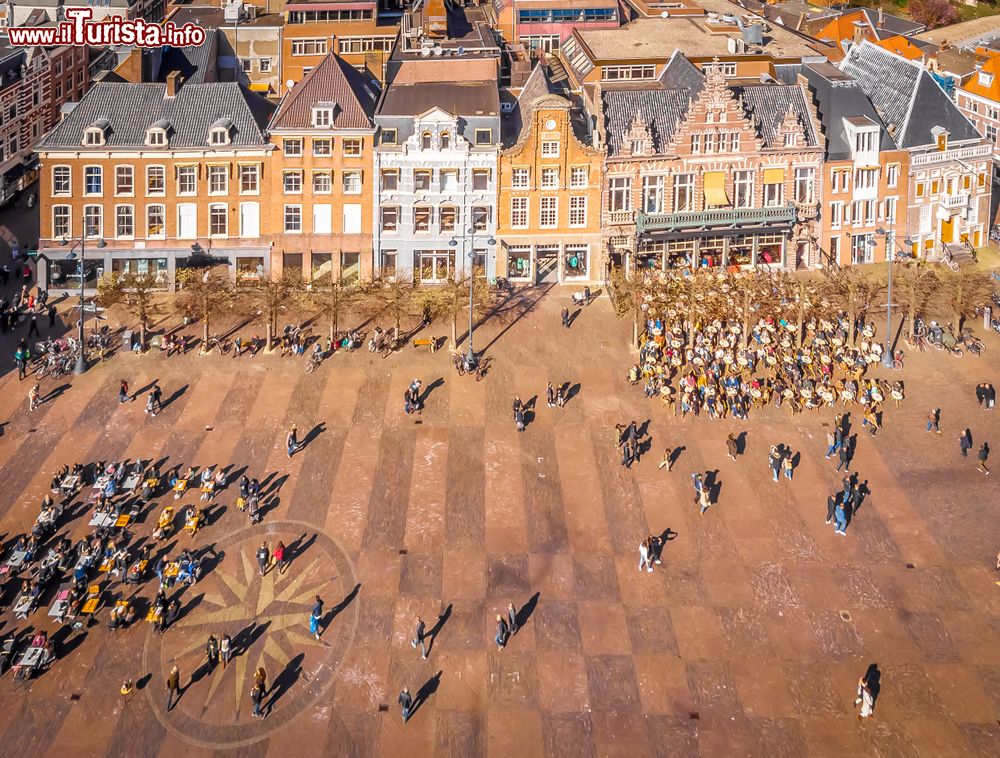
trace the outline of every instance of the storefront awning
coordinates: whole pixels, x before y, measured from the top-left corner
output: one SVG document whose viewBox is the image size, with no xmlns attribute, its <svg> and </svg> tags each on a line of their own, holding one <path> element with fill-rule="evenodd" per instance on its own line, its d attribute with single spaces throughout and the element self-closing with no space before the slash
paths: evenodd
<svg viewBox="0 0 1000 758">
<path fill-rule="evenodd" d="M 782 168 L 765 168 L 763 174 L 763 184 L 779 184 L 784 183 L 785 177 L 785 170 Z"/>
<path fill-rule="evenodd" d="M 254 82 L 250 84 L 249 88 L 251 91 L 258 92 L 266 93 L 270 91 L 270 86 L 268 83 Z"/>
<path fill-rule="evenodd" d="M 731 204 L 725 190 L 725 172 L 708 172 L 704 174 L 704 190 L 705 202 L 707 206 L 727 206 Z"/>
</svg>

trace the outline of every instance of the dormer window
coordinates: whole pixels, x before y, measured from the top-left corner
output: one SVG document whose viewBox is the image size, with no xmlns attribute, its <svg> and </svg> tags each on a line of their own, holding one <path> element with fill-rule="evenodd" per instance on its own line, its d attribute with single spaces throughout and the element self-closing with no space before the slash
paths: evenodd
<svg viewBox="0 0 1000 758">
<path fill-rule="evenodd" d="M 932 134 L 935 138 L 937 149 L 940 151 L 945 151 L 948 147 L 948 140 L 949 132 L 941 126 L 936 126 L 931 129 Z"/>
<path fill-rule="evenodd" d="M 784 136 L 784 147 L 789 148 L 793 148 L 797 146 L 798 142 L 798 135 L 794 133 L 786 133 Z"/>
<path fill-rule="evenodd" d="M 990 87 L 992 84 L 994 76 L 992 73 L 984 71 L 978 71 L 978 85 L 985 87 Z"/>
<path fill-rule="evenodd" d="M 421 149 L 426 150 L 430 150 L 432 146 L 432 137 L 431 133 L 425 131 L 421 136 Z"/>
<path fill-rule="evenodd" d="M 231 141 L 231 135 L 233 124 L 231 120 L 227 118 L 222 118 L 213 123 L 209 132 L 209 144 L 213 146 L 228 145 Z"/>
<path fill-rule="evenodd" d="M 168 132 L 170 128 L 170 124 L 165 120 L 159 120 L 148 128 L 146 134 L 145 144 L 149 146 L 162 147 L 168 145 Z"/>
<path fill-rule="evenodd" d="M 333 120 L 333 110 L 329 107 L 315 107 L 312 111 L 312 119 L 314 127 L 323 128 L 328 128 L 332 126 Z"/>
<path fill-rule="evenodd" d="M 84 146 L 101 146 L 106 144 L 106 136 L 111 123 L 106 119 L 100 119 L 85 130 L 83 142 Z"/>
</svg>

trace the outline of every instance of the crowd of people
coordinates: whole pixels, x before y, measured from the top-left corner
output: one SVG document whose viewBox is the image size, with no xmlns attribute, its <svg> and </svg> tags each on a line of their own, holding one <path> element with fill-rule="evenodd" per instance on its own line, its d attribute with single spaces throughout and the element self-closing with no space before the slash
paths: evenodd
<svg viewBox="0 0 1000 758">
<path fill-rule="evenodd" d="M 793 413 L 838 405 L 859 406 L 877 427 L 883 406 L 889 402 L 900 403 L 905 397 L 903 381 L 872 377 L 872 368 L 882 360 L 883 347 L 873 326 L 860 317 L 852 321 L 844 311 L 826 318 L 812 317 L 803 324 L 769 315 L 746 324 L 734 315 L 695 323 L 668 303 L 654 298 L 646 304 L 646 318 L 639 346 L 638 362 L 628 370 L 630 384 L 642 386 L 645 397 L 658 398 L 684 415 L 691 413 L 717 419 L 731 417 L 745 420 L 752 411 L 773 403 L 775 407 L 787 407 Z"/>
<path fill-rule="evenodd" d="M 42 672 L 59 657 L 60 647 L 69 636 L 60 630 L 83 630 L 97 622 L 98 613 L 107 609 L 107 627 L 113 632 L 130 626 L 143 617 L 161 634 L 170 628 L 184 613 L 181 603 L 183 591 L 198 582 L 219 556 L 210 545 L 188 545 L 171 555 L 173 544 L 161 544 L 181 529 L 193 538 L 208 522 L 213 501 L 230 485 L 229 469 L 214 465 L 202 467 L 176 465 L 162 475 L 158 464 L 140 459 L 68 464 L 55 471 L 30 531 L 15 537 L 0 561 L 0 581 L 18 586 L 11 612 L 16 620 L 29 621 L 36 611 L 48 604 L 48 615 L 61 629 L 37 645 L 33 639 L 28 645 L 15 631 L 7 634 L 0 646 L 18 678 L 30 678 Z M 261 481 L 243 474 L 239 480 L 237 505 L 250 511 L 251 523 L 260 519 Z M 181 507 L 164 505 L 146 537 L 138 534 L 144 514 L 155 512 L 154 499 L 164 497 L 179 500 L 200 492 L 200 499 Z M 81 516 L 87 518 L 90 531 L 75 541 L 70 536 L 69 522 Z M 289 556 L 280 542 L 272 554 L 283 572 Z M 228 637 L 223 636 L 221 644 L 214 642 L 225 664 L 231 649 Z M 140 596 L 152 581 L 153 593 L 148 599 Z"/>
</svg>

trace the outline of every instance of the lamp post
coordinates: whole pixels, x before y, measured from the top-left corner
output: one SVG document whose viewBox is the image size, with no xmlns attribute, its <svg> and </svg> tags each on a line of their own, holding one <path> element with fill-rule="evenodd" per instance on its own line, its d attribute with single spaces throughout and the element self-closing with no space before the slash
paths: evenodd
<svg viewBox="0 0 1000 758">
<path fill-rule="evenodd" d="M 475 235 L 475 227 L 466 230 L 473 248 L 468 252 L 469 268 L 469 337 L 468 352 L 466 356 L 466 367 L 470 370 L 476 367 L 477 361 L 473 345 L 474 311 L 474 271 L 475 249 L 474 243 Z M 487 245 L 492 247 L 497 242 L 492 236 L 486 240 Z M 447 244 L 454 248 L 458 246 L 458 240 L 453 239 Z M 463 237 L 463 249 L 465 238 Z"/>
<path fill-rule="evenodd" d="M 79 245 L 79 273 L 80 277 L 79 306 L 80 314 L 78 334 L 79 344 L 79 353 L 74 371 L 77 375 L 83 374 L 87 369 L 84 325 L 85 311 L 85 251 L 86 229 L 85 227 L 79 240 L 75 241 L 66 257 L 67 260 L 72 260 L 77 257 L 74 250 Z M 96 247 L 102 249 L 106 247 L 106 242 L 101 238 L 97 238 Z M 69 240 L 64 237 L 59 244 L 63 246 L 69 245 Z"/>
<path fill-rule="evenodd" d="M 893 263 L 896 256 L 896 251 L 890 249 L 890 241 L 897 246 L 894 236 L 891 240 L 889 234 L 883 227 L 876 228 L 875 234 L 884 238 L 886 246 L 886 258 L 888 271 L 887 286 L 887 320 L 885 346 L 881 362 L 883 366 L 889 368 L 893 367 L 892 342 L 892 320 L 891 316 Z M 912 241 L 908 237 L 903 241 L 908 245 L 912 245 Z M 871 239 L 871 245 L 875 246 L 875 241 Z"/>
</svg>

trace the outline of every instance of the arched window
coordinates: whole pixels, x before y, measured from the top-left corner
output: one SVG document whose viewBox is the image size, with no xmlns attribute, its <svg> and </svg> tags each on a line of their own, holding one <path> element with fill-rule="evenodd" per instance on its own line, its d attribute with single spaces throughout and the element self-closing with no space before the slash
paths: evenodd
<svg viewBox="0 0 1000 758">
<path fill-rule="evenodd" d="M 442 150 L 450 148 L 450 134 L 447 132 L 443 132 L 441 135 L 441 148 Z"/>
<path fill-rule="evenodd" d="M 432 136 L 430 132 L 424 131 L 421 137 L 421 148 L 425 150 L 431 149 L 432 143 Z"/>
</svg>

